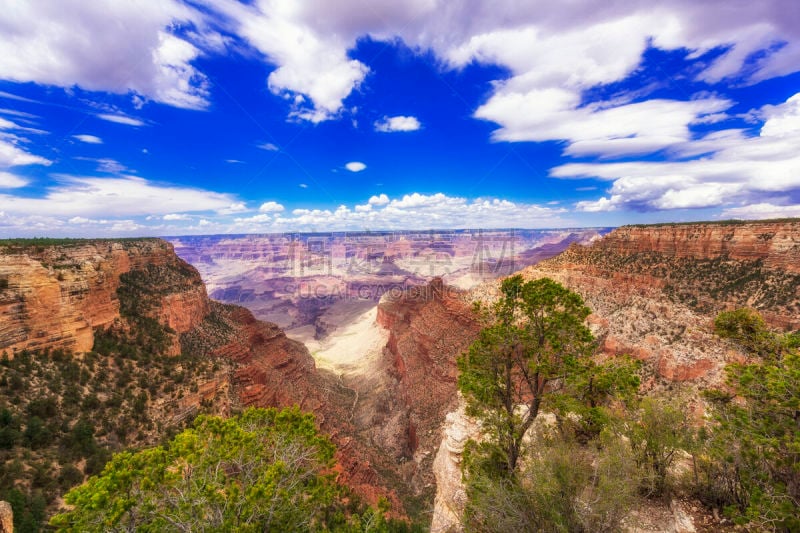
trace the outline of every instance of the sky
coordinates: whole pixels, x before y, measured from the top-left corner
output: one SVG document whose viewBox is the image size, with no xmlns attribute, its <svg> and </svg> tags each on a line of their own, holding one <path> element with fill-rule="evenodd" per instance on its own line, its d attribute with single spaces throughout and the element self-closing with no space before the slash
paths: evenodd
<svg viewBox="0 0 800 533">
<path fill-rule="evenodd" d="M 737 218 L 800 217 L 800 3 L 796 0 L 569 0 L 91 0 L 0 0 L 0 236 L 124 236 L 414 229 L 575 227 Z"/>
</svg>

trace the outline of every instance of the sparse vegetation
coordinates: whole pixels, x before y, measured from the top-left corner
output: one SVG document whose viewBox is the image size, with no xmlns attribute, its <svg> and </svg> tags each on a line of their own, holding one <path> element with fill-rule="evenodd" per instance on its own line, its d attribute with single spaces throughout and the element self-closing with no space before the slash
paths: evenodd
<svg viewBox="0 0 800 533">
<path fill-rule="evenodd" d="M 800 434 L 798 423 L 800 419 L 800 354 L 797 349 L 796 334 L 787 335 L 770 332 L 759 315 L 748 308 L 719 314 L 715 323 L 718 334 L 739 343 L 760 359 L 754 362 L 730 365 L 727 369 L 727 390 L 707 391 L 706 395 L 714 407 L 714 424 L 701 434 L 704 446 L 696 458 L 699 474 L 695 489 L 698 495 L 710 506 L 721 508 L 738 523 L 769 531 L 800 531 Z"/>
<path fill-rule="evenodd" d="M 463 465 L 468 496 L 464 525 L 471 531 L 616 531 L 639 492 L 641 473 L 646 456 L 622 436 L 624 425 L 610 405 L 615 401 L 621 409 L 625 401 L 633 401 L 638 384 L 638 364 L 625 357 L 600 364 L 591 358 L 594 347 L 593 338 L 583 322 L 590 312 L 579 296 L 548 278 L 524 283 L 519 275 L 503 281 L 500 300 L 490 312 L 483 313 L 488 322 L 477 340 L 459 361 L 459 386 L 467 401 L 468 412 L 483 422 L 483 441 L 467 443 Z M 555 414 L 555 424 L 538 428 L 534 435 L 528 434 L 542 408 Z"/>
<path fill-rule="evenodd" d="M 173 342 L 174 333 L 146 314 L 152 303 L 134 282 L 141 279 L 135 275 L 124 277 L 118 293 L 125 320 L 95 333 L 94 350 L 82 355 L 61 350 L 21 351 L 0 357 L 0 498 L 12 503 L 16 530 L 22 533 L 40 531 L 63 493 L 89 476 L 100 473 L 113 452 L 154 444 L 181 429 L 197 413 L 193 411 L 174 412 L 179 397 L 187 393 L 192 385 L 213 375 L 221 364 L 198 351 L 185 350 L 179 356 L 169 356 L 166 352 Z M 141 283 L 151 292 L 156 289 Z"/>
</svg>

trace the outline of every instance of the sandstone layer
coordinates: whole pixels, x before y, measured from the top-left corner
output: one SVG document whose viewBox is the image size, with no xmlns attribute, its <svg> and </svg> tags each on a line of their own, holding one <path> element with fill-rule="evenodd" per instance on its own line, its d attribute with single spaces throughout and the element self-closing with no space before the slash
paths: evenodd
<svg viewBox="0 0 800 533">
<path fill-rule="evenodd" d="M 722 383 L 724 366 L 743 357 L 739 349 L 713 334 L 713 318 L 719 311 L 745 306 L 759 310 L 773 327 L 784 329 L 800 329 L 800 221 L 717 223 L 621 227 L 588 247 L 573 246 L 559 256 L 521 271 L 526 278 L 551 277 L 581 294 L 593 312 L 590 320 L 603 352 L 609 355 L 627 353 L 649 363 L 646 368 L 650 376 L 647 387 L 666 382 L 691 382 L 699 386 Z"/>
<path fill-rule="evenodd" d="M 124 241 L 86 241 L 54 246 L 8 246 L 0 249 L 0 349 L 12 356 L 14 351 L 24 349 L 61 348 L 84 353 L 92 348 L 95 329 L 108 327 L 121 316 L 117 290 L 120 285 L 120 277 L 133 271 L 143 272 L 149 269 L 182 268 L 187 272 L 179 285 L 164 283 L 161 288 L 163 296 L 158 307 L 151 309 L 153 317 L 167 324 L 178 334 L 186 332 L 199 323 L 208 311 L 208 299 L 200 275 L 175 255 L 170 244 L 156 239 Z"/>
</svg>

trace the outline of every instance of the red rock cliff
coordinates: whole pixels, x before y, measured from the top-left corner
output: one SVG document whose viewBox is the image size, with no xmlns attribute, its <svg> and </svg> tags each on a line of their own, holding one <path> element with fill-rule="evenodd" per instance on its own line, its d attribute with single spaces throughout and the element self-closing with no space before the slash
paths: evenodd
<svg viewBox="0 0 800 533">
<path fill-rule="evenodd" d="M 761 261 L 766 269 L 800 273 L 800 220 L 777 222 L 751 222 L 676 224 L 645 226 L 628 226 L 617 229 L 595 244 L 595 248 L 619 255 L 629 255 L 644 252 L 654 252 L 668 257 L 698 259 L 711 259 L 724 258 L 740 261 Z"/>
<path fill-rule="evenodd" d="M 478 335 L 479 327 L 471 309 L 471 303 L 465 292 L 444 285 L 439 277 L 426 286 L 411 288 L 396 296 L 386 295 L 379 305 L 377 318 L 378 323 L 389 330 L 389 338 L 384 353 L 389 371 L 396 381 L 390 400 L 394 407 L 392 415 L 379 423 L 376 440 L 399 459 L 414 459 L 412 471 L 406 472 L 408 480 L 418 491 L 433 484 L 432 462 L 441 439 L 440 428 L 446 413 L 454 409 L 457 403 L 456 388 L 457 371 L 456 359 Z"/>
<path fill-rule="evenodd" d="M 167 324 L 178 333 L 186 332 L 199 323 L 208 312 L 208 301 L 203 283 L 196 271 L 177 257 L 169 243 L 154 238 L 128 241 L 90 241 L 54 246 L 7 246 L 0 255 L 0 349 L 12 354 L 14 350 L 25 349 L 62 348 L 79 352 L 89 351 L 93 344 L 95 328 L 109 326 L 119 317 L 120 309 L 117 294 L 121 275 L 153 266 L 170 265 L 187 269 L 184 281 L 179 287 L 165 286 L 158 306 L 151 311 L 154 317 Z"/>
<path fill-rule="evenodd" d="M 713 332 L 713 317 L 721 310 L 744 306 L 757 308 L 775 328 L 800 328 L 800 221 L 776 222 L 678 224 L 621 227 L 587 247 L 574 246 L 559 256 L 522 271 L 527 278 L 550 276 L 581 294 L 594 312 L 590 319 L 603 351 L 610 354 L 628 353 L 646 361 L 653 378 L 645 385 L 654 386 L 659 382 L 689 382 L 702 386 L 720 383 L 724 378 L 723 368 L 727 363 L 740 359 L 743 355 L 729 343 L 718 339 Z"/>
</svg>

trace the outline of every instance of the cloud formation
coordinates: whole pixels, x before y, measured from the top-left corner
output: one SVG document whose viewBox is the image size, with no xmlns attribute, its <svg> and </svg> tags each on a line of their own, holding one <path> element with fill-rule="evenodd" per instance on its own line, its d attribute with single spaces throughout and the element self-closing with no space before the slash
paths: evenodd
<svg viewBox="0 0 800 533">
<path fill-rule="evenodd" d="M 274 201 L 268 201 L 261 204 L 259 208 L 259 212 L 264 213 L 276 213 L 284 211 L 284 206 Z"/>
<path fill-rule="evenodd" d="M 376 131 L 385 133 L 394 132 L 404 132 L 415 131 L 421 128 L 421 124 L 417 118 L 413 116 L 397 116 L 389 117 L 385 116 L 373 124 Z"/>
<path fill-rule="evenodd" d="M 146 125 L 145 122 L 139 119 L 120 114 L 115 114 L 103 113 L 96 116 L 103 120 L 114 123 L 137 127 Z"/>
<path fill-rule="evenodd" d="M 749 136 L 740 130 L 720 130 L 698 139 L 678 143 L 672 148 L 677 160 L 603 163 L 571 163 L 551 169 L 551 176 L 559 178 L 582 178 L 593 177 L 613 181 L 607 195 L 596 200 L 579 202 L 576 209 L 590 212 L 618 210 L 623 208 L 645 210 L 714 207 L 751 202 L 754 198 L 762 200 L 759 208 L 733 208 L 725 210 L 731 217 L 736 213 L 755 213 L 778 200 L 785 200 L 788 193 L 800 189 L 800 153 L 797 148 L 800 144 L 800 92 L 782 104 L 762 108 L 756 113 L 766 119 L 757 136 Z M 703 157 L 693 158 L 701 153 Z"/>
<path fill-rule="evenodd" d="M 349 171 L 355 173 L 361 172 L 367 168 L 367 165 L 362 162 L 356 161 L 352 161 L 354 162 L 349 162 L 345 164 L 345 168 Z"/>
<path fill-rule="evenodd" d="M 364 204 L 341 205 L 334 209 L 296 208 L 287 214 L 283 205 L 267 201 L 256 211 L 228 195 L 207 191 L 164 185 L 156 185 L 139 178 L 102 179 L 73 177 L 66 180 L 60 187 L 52 189 L 45 198 L 28 200 L 0 213 L 0 235 L 60 235 L 111 236 L 121 234 L 152 235 L 230 233 L 264 233 L 294 231 L 360 231 L 365 230 L 542 227 L 559 227 L 576 226 L 575 221 L 564 217 L 567 211 L 562 207 L 515 202 L 496 198 L 465 198 L 438 193 L 428 195 L 414 192 L 394 199 L 384 194 L 373 196 Z M 168 201 L 156 202 L 156 197 L 167 197 Z M 29 215 L 38 212 L 48 216 Z M 0 193 L 0 203 L 6 198 Z M 132 203 L 124 198 L 135 198 Z"/>
<path fill-rule="evenodd" d="M 87 90 L 125 94 L 131 92 L 148 99 L 183 108 L 202 109 L 208 104 L 208 81 L 191 63 L 201 53 L 197 47 L 172 33 L 172 29 L 183 24 L 204 25 L 199 12 L 176 0 L 163 0 L 156 2 L 130 2 L 123 0 L 99 0 L 88 2 L 81 0 L 34 0 L 27 2 L 18 2 L 4 10 L 3 33 L 15 37 L 0 39 L 0 79 L 69 87 L 76 85 Z"/>
<path fill-rule="evenodd" d="M 88 134 L 77 134 L 72 137 L 82 142 L 90 144 L 101 144 L 103 143 L 102 139 L 96 136 Z"/>
<path fill-rule="evenodd" d="M 510 70 L 510 78 L 497 81 L 488 101 L 475 112 L 476 117 L 499 124 L 494 139 L 509 141 L 552 139 L 574 141 L 597 140 L 577 138 L 568 131 L 548 132 L 549 126 L 562 122 L 608 122 L 609 130 L 596 132 L 599 140 L 617 139 L 628 115 L 636 114 L 645 121 L 657 111 L 639 106 L 628 110 L 626 101 L 606 102 L 604 109 L 620 108 L 618 112 L 593 117 L 599 109 L 583 108 L 582 93 L 590 88 L 623 80 L 637 69 L 648 46 L 666 50 L 687 50 L 690 58 L 697 59 L 712 51 L 722 51 L 694 73 L 695 80 L 712 82 L 739 77 L 743 83 L 751 83 L 800 70 L 800 18 L 793 0 L 772 0 L 736 4 L 735 8 L 726 0 L 669 0 L 655 4 L 647 0 L 612 2 L 600 7 L 592 0 L 542 5 L 517 0 L 436 2 L 428 0 L 373 0 L 366 10 L 361 0 L 280 2 L 273 0 L 258 0 L 247 5 L 231 0 L 204 0 L 205 6 L 227 17 L 230 29 L 263 54 L 266 60 L 278 68 L 269 75 L 268 86 L 278 94 L 285 94 L 294 107 L 292 116 L 317 122 L 337 116 L 347 96 L 362 83 L 369 68 L 346 55 L 363 35 L 386 41 L 401 39 L 412 49 L 433 51 L 449 68 L 461 68 L 473 62 L 502 65 Z M 687 106 L 658 134 L 608 147 L 612 154 L 641 153 L 667 145 L 685 126 L 712 110 L 714 102 L 707 105 Z M 602 143 L 586 144 L 583 153 L 605 153 Z M 397 131 L 379 120 L 378 131 Z M 641 128 L 631 134 L 636 137 L 646 134 Z"/>
<path fill-rule="evenodd" d="M 48 189 L 42 198 L 12 197 L 0 193 L 0 203 L 6 213 L 23 216 L 33 213 L 46 213 L 53 217 L 117 218 L 150 215 L 167 215 L 173 213 L 187 213 L 214 210 L 225 210 L 236 204 L 235 198 L 229 195 L 198 189 L 167 185 L 158 185 L 140 177 L 126 176 L 107 178 L 72 176 L 62 176 L 60 183 Z"/>
</svg>

